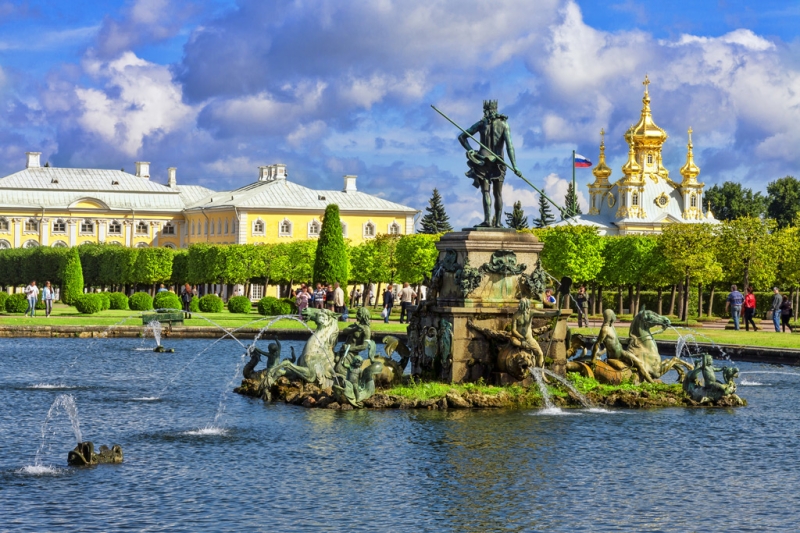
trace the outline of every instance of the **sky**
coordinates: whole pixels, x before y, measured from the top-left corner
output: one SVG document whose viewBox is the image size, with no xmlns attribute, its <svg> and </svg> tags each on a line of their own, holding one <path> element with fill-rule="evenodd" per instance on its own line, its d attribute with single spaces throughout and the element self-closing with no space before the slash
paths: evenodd
<svg viewBox="0 0 800 533">
<path fill-rule="evenodd" d="M 54 167 L 134 169 L 134 161 L 150 161 L 152 179 L 166 183 L 167 167 L 177 167 L 178 184 L 198 184 L 217 190 L 238 188 L 256 180 L 259 166 L 284 162 L 290 179 L 316 189 L 341 189 L 343 174 L 358 174 L 357 189 L 423 210 L 436 186 L 455 227 L 471 226 L 482 218 L 479 194 L 464 175 L 467 167 L 456 129 L 430 109 L 434 104 L 466 128 L 480 118 L 483 99 L 498 99 L 500 112 L 508 115 L 519 168 L 526 178 L 562 202 L 571 173 L 572 149 L 596 162 L 601 128 L 606 130 L 607 159 L 616 180 L 628 155 L 622 132 L 639 119 L 644 75 L 648 74 L 653 118 L 670 135 L 664 146 L 664 164 L 676 181 L 686 157 L 687 128 L 692 127 L 695 159 L 707 186 L 733 180 L 757 191 L 784 175 L 800 176 L 800 2 L 767 0 L 590 1 L 586 0 L 286 0 L 146 0 L 0 1 L 0 176 L 24 169 L 26 151 L 37 151 Z M 503 189 L 507 212 L 518 199 L 528 215 L 538 214 L 538 195 L 524 182 L 509 174 Z M 585 206 L 591 169 L 576 170 L 581 202 Z"/>
</svg>

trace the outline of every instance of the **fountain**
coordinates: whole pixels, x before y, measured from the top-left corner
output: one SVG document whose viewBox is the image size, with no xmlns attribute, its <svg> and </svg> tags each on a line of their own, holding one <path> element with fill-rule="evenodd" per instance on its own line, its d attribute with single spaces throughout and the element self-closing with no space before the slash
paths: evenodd
<svg viewBox="0 0 800 533">
<path fill-rule="evenodd" d="M 174 348 L 167 349 L 161 345 L 161 341 L 163 326 L 159 320 L 150 320 L 145 327 L 144 333 L 145 339 L 149 334 L 152 335 L 156 343 L 156 347 L 152 350 L 155 352 L 162 353 L 167 352 L 172 353 L 174 352 Z"/>
</svg>

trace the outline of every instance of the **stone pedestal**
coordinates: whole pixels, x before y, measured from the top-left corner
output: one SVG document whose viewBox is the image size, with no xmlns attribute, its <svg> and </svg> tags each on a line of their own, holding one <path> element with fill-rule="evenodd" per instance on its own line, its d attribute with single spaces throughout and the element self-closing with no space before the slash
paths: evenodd
<svg viewBox="0 0 800 533">
<path fill-rule="evenodd" d="M 510 231 L 484 229 L 480 231 L 447 232 L 437 244 L 439 255 L 432 285 L 438 293 L 435 307 L 420 311 L 421 326 L 436 325 L 443 318 L 452 323 L 452 365 L 445 379 L 458 383 L 476 381 L 481 378 L 489 381 L 495 371 L 489 340 L 467 327 L 468 321 L 485 328 L 503 330 L 507 328 L 524 292 L 519 280 L 526 274 L 530 275 L 535 268 L 543 245 L 533 234 Z M 570 309 L 533 309 L 533 327 L 538 327 L 556 322 L 551 339 L 540 343 L 546 356 L 552 359 L 554 371 L 564 374 L 566 359 L 566 320 L 570 313 Z"/>
</svg>

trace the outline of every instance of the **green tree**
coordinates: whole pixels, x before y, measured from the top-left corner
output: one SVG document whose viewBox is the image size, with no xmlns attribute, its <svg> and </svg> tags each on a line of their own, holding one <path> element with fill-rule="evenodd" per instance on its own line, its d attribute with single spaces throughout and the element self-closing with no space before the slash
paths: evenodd
<svg viewBox="0 0 800 533">
<path fill-rule="evenodd" d="M 313 278 L 314 282 L 326 284 L 337 282 L 343 287 L 347 286 L 349 279 L 349 263 L 346 245 L 344 241 L 338 205 L 330 203 L 326 208 L 318 241 L 314 263 Z"/>
<path fill-rule="evenodd" d="M 65 261 L 61 275 L 62 282 L 60 294 L 61 301 L 68 305 L 74 305 L 76 298 L 83 294 L 84 284 L 83 274 L 78 249 L 75 247 L 71 247 L 69 253 Z"/>
<path fill-rule="evenodd" d="M 529 227 L 527 219 L 522 208 L 521 201 L 518 201 L 513 204 L 513 210 L 511 213 L 507 212 L 505 213 L 506 217 L 506 224 L 511 228 L 518 230 L 526 229 Z"/>
<path fill-rule="evenodd" d="M 727 280 L 737 284 L 741 282 L 742 290 L 751 285 L 765 289 L 774 283 L 777 271 L 779 251 L 776 247 L 774 233 L 776 226 L 775 220 L 752 217 L 744 217 L 724 222 L 715 229 L 718 237 L 717 258 L 720 263 Z"/>
<path fill-rule="evenodd" d="M 172 274 L 173 252 L 170 248 L 156 247 L 154 248 L 143 248 L 139 249 L 133 269 L 133 283 L 154 284 L 168 281 Z"/>
<path fill-rule="evenodd" d="M 759 192 L 754 193 L 751 189 L 742 187 L 740 183 L 726 181 L 721 186 L 715 185 L 705 191 L 705 200 L 710 203 L 711 211 L 718 220 L 732 220 L 743 217 L 760 217 L 765 214 L 767 206 L 767 199 Z"/>
<path fill-rule="evenodd" d="M 539 194 L 539 217 L 533 220 L 535 227 L 539 228 L 543 228 L 551 223 L 555 221 L 555 217 L 552 213 L 550 204 L 548 200 L 543 196 Z"/>
<path fill-rule="evenodd" d="M 189 261 L 188 250 L 176 250 L 173 256 L 173 260 L 172 273 L 170 282 L 176 285 L 181 285 L 187 282 L 189 278 L 188 269 Z"/>
<path fill-rule="evenodd" d="M 427 214 L 422 217 L 421 224 L 422 227 L 419 232 L 425 234 L 437 234 L 452 231 L 453 229 L 449 222 L 449 218 L 445 211 L 441 196 L 436 188 L 434 188 L 432 196 L 429 201 L 429 205 L 426 209 Z"/>
<path fill-rule="evenodd" d="M 603 248 L 606 242 L 599 234 L 597 228 L 593 226 L 579 226 L 565 226 L 551 227 L 537 232 L 544 244 L 541 259 L 543 267 L 555 277 L 569 276 L 576 282 L 584 282 L 594 280 L 603 267 Z"/>
<path fill-rule="evenodd" d="M 567 192 L 565 196 L 565 207 L 564 212 L 568 214 L 569 218 L 582 214 L 582 209 L 581 211 L 580 205 L 577 199 L 577 192 L 570 181 Z M 562 220 L 564 219 L 564 215 L 562 213 Z"/>
<path fill-rule="evenodd" d="M 420 284 L 426 275 L 430 275 L 438 256 L 438 251 L 435 244 L 439 239 L 439 235 L 411 234 L 402 236 L 397 242 L 396 251 L 398 277 L 404 282 L 408 282 L 412 284 Z"/>
<path fill-rule="evenodd" d="M 787 176 L 767 184 L 768 202 L 768 206 L 767 210 L 768 216 L 776 220 L 778 228 L 782 228 L 788 226 L 792 223 L 800 209 L 800 181 L 791 176 Z"/>
<path fill-rule="evenodd" d="M 637 235 L 627 235 L 607 238 L 603 251 L 604 264 L 598 277 L 605 282 L 620 288 L 619 313 L 622 309 L 621 288 L 625 286 L 635 289 L 635 293 L 631 291 L 630 312 L 635 315 L 639 310 L 641 289 L 656 260 L 655 255 L 658 244 L 657 238 L 653 236 Z"/>
</svg>

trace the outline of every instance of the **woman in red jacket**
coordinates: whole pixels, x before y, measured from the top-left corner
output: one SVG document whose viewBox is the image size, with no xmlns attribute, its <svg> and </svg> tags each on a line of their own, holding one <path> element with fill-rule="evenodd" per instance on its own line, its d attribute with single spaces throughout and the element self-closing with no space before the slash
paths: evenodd
<svg viewBox="0 0 800 533">
<path fill-rule="evenodd" d="M 747 288 L 747 293 L 744 300 L 744 309 L 745 325 L 746 331 L 749 331 L 749 324 L 752 324 L 754 332 L 759 330 L 753 320 L 754 314 L 755 316 L 756 302 L 755 295 L 754 295 L 752 286 Z"/>
</svg>

